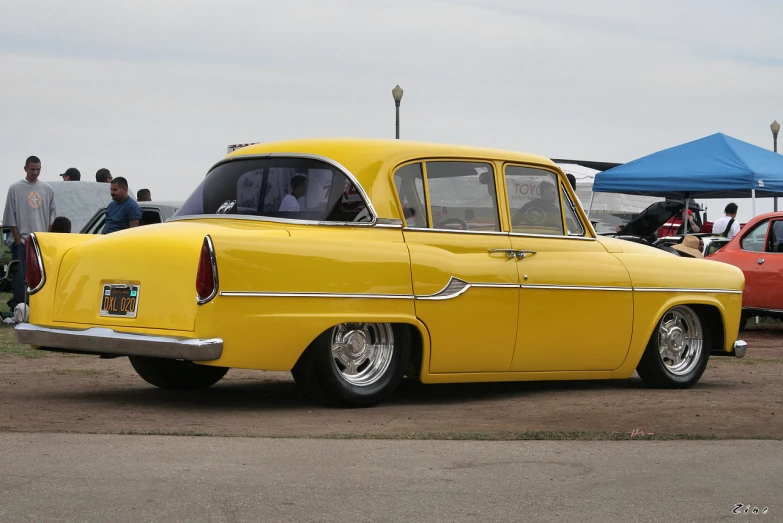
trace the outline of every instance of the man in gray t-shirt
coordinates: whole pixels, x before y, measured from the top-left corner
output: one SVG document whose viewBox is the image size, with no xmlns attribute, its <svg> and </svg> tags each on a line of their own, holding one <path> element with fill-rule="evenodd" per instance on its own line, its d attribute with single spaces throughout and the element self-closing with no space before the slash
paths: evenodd
<svg viewBox="0 0 783 523">
<path fill-rule="evenodd" d="M 12 279 L 13 289 L 13 296 L 7 305 L 13 310 L 16 305 L 24 302 L 25 294 L 25 264 L 24 241 L 32 232 L 44 232 L 48 231 L 52 222 L 56 216 L 56 212 L 53 188 L 48 184 L 38 180 L 41 169 L 41 163 L 39 158 L 35 156 L 29 156 L 26 161 L 24 169 L 26 174 L 25 179 L 14 183 L 9 187 L 3 219 L 4 226 L 10 226 L 13 234 L 8 240 L 14 242 L 10 245 L 12 256 L 12 261 L 16 261 L 14 274 Z"/>
</svg>

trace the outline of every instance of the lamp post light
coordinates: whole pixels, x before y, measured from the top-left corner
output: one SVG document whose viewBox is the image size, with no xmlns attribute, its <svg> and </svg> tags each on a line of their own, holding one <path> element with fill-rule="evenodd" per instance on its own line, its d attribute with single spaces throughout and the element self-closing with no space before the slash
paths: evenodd
<svg viewBox="0 0 783 523">
<path fill-rule="evenodd" d="M 392 93 L 395 104 L 396 112 L 395 139 L 399 139 L 400 135 L 400 125 L 399 120 L 400 106 L 401 100 L 403 96 L 403 90 L 398 84 L 392 89 Z"/>
<path fill-rule="evenodd" d="M 772 132 L 773 138 L 773 151 L 777 153 L 777 140 L 778 134 L 780 130 L 780 124 L 776 120 L 769 126 Z M 777 212 L 778 210 L 778 200 L 776 196 L 774 199 L 774 211 Z"/>
</svg>

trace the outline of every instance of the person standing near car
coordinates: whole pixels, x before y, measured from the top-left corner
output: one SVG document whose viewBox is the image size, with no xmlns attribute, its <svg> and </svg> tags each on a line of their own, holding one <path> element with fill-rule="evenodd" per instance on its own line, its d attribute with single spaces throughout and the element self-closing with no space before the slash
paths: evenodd
<svg viewBox="0 0 783 523">
<path fill-rule="evenodd" d="M 11 235 L 9 239 L 12 257 L 12 261 L 16 261 L 14 274 L 12 278 L 13 296 L 8 302 L 8 306 L 13 310 L 16 305 L 25 301 L 25 254 L 24 241 L 31 233 L 48 231 L 56 215 L 54 192 L 50 185 L 39 180 L 41 169 L 41 160 L 35 156 L 31 156 L 26 159 L 24 170 L 26 175 L 23 180 L 13 183 L 9 188 L 3 216 L 3 225 L 11 227 Z"/>
<path fill-rule="evenodd" d="M 139 226 L 142 216 L 142 212 L 137 202 L 133 199 L 129 197 L 127 180 L 123 177 L 117 177 L 112 179 L 111 184 L 111 196 L 113 201 L 108 204 L 106 211 L 106 222 L 104 228 L 104 234 L 115 232 L 129 228 Z"/>
<path fill-rule="evenodd" d="M 730 239 L 740 232 L 740 225 L 736 221 L 736 217 L 738 209 L 737 204 L 732 202 L 725 207 L 725 216 L 716 220 L 713 226 L 713 234 L 726 237 Z"/>
</svg>

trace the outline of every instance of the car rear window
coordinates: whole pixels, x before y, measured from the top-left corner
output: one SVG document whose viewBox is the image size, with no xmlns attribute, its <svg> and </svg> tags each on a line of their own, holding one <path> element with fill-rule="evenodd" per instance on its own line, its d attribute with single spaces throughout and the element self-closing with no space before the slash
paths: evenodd
<svg viewBox="0 0 783 523">
<path fill-rule="evenodd" d="M 318 159 L 274 157 L 238 159 L 219 164 L 207 176 L 180 208 L 174 217 L 217 214 L 229 214 L 330 222 L 355 222 L 372 221 L 373 217 L 359 190 L 344 173 L 334 166 Z"/>
</svg>

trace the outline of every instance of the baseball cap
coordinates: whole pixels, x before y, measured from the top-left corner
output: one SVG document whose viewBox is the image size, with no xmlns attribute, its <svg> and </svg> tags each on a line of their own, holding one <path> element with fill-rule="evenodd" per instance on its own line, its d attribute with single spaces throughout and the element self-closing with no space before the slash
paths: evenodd
<svg viewBox="0 0 783 523">
<path fill-rule="evenodd" d="M 62 177 L 69 176 L 71 180 L 80 180 L 80 172 L 78 169 L 74 168 L 68 168 L 65 172 L 59 175 L 60 176 Z"/>
</svg>

